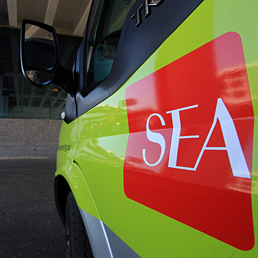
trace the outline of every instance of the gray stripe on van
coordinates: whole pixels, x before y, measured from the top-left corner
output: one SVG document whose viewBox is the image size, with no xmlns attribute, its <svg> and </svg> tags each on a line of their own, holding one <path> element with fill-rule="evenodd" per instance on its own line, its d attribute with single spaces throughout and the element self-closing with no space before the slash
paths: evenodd
<svg viewBox="0 0 258 258">
<path fill-rule="evenodd" d="M 97 219 L 88 213 L 83 210 L 79 208 L 90 242 L 94 258 L 121 258 L 119 257 L 128 258 L 139 258 L 140 256 L 136 253 L 120 238 L 109 228 L 100 220 Z"/>
</svg>

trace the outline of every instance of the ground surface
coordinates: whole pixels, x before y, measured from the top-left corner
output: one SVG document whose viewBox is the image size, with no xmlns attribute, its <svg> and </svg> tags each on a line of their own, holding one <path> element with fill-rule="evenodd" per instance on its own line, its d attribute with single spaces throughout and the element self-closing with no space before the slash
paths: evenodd
<svg viewBox="0 0 258 258">
<path fill-rule="evenodd" d="M 0 257 L 10 258 L 17 257 L 25 257 L 29 258 L 34 257 L 48 258 L 52 257 L 57 258 L 65 257 L 65 241 L 64 239 L 65 233 L 55 208 L 53 193 L 53 180 L 55 169 L 55 157 L 49 151 L 45 156 L 44 152 L 35 155 L 31 155 L 23 151 L 8 157 L 0 154 Z"/>
</svg>

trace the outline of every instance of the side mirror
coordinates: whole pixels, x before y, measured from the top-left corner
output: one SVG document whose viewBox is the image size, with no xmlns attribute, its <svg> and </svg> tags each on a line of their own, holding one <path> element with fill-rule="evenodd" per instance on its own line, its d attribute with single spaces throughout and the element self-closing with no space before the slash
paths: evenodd
<svg viewBox="0 0 258 258">
<path fill-rule="evenodd" d="M 21 67 L 23 74 L 27 81 L 35 86 L 40 87 L 46 87 L 52 82 L 58 85 L 71 95 L 74 96 L 75 91 L 73 83 L 73 79 L 72 72 L 66 70 L 60 65 L 59 56 L 59 50 L 58 46 L 57 35 L 53 27 L 39 22 L 28 20 L 23 20 L 21 28 L 20 45 L 20 55 Z"/>
<path fill-rule="evenodd" d="M 59 57 L 58 48 L 56 34 L 54 28 L 45 24 L 27 20 L 24 20 L 22 24 L 21 35 L 21 65 L 22 71 L 25 77 L 29 82 L 38 87 L 45 87 L 53 81 L 55 72 L 57 71 L 59 64 Z"/>
</svg>

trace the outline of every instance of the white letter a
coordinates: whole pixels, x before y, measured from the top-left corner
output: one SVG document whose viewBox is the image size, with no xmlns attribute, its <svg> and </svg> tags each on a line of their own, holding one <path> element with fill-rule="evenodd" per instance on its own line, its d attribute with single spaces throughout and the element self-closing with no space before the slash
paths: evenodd
<svg viewBox="0 0 258 258">
<path fill-rule="evenodd" d="M 235 126 L 233 120 L 228 111 L 224 103 L 221 98 L 218 98 L 217 104 L 214 118 L 213 123 L 200 153 L 197 161 L 195 165 L 195 169 L 197 169 L 198 165 L 203 154 L 205 150 L 226 150 L 228 155 L 233 174 L 235 177 L 250 178 L 251 177 L 244 155 L 240 143 Z M 219 120 L 224 140 L 226 147 L 207 147 L 207 145 L 217 122 L 217 118 Z"/>
</svg>

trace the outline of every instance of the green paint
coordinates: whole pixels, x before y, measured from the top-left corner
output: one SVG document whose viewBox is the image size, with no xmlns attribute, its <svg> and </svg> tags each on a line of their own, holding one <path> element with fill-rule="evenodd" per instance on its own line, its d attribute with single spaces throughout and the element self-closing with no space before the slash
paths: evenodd
<svg viewBox="0 0 258 258">
<path fill-rule="evenodd" d="M 257 116 L 258 108 L 257 102 L 258 92 L 258 51 L 257 44 L 258 26 L 250 26 L 258 23 L 257 17 L 258 1 L 227 1 L 223 0 L 211 1 L 205 0 L 187 19 L 134 74 L 116 93 L 88 112 L 77 119 L 78 127 L 78 141 L 74 158 L 80 167 L 73 166 L 68 181 L 74 190 L 77 201 L 80 207 L 92 215 L 101 220 L 142 257 L 256 257 L 258 253 L 257 245 L 251 251 L 241 251 L 205 234 L 131 200 L 125 196 L 123 186 L 123 166 L 129 133 L 125 101 L 125 92 L 127 87 L 185 55 L 228 31 L 235 31 L 241 36 L 243 44 L 255 116 Z M 58 172 L 68 178 L 68 172 L 72 165 L 73 152 L 77 135 L 76 122 L 62 127 L 60 144 L 71 144 L 72 148 L 69 153 L 58 153 Z M 257 243 L 258 203 L 258 162 L 257 156 L 258 150 L 257 121 L 255 120 L 254 136 L 252 193 L 253 211 L 255 234 Z"/>
</svg>

